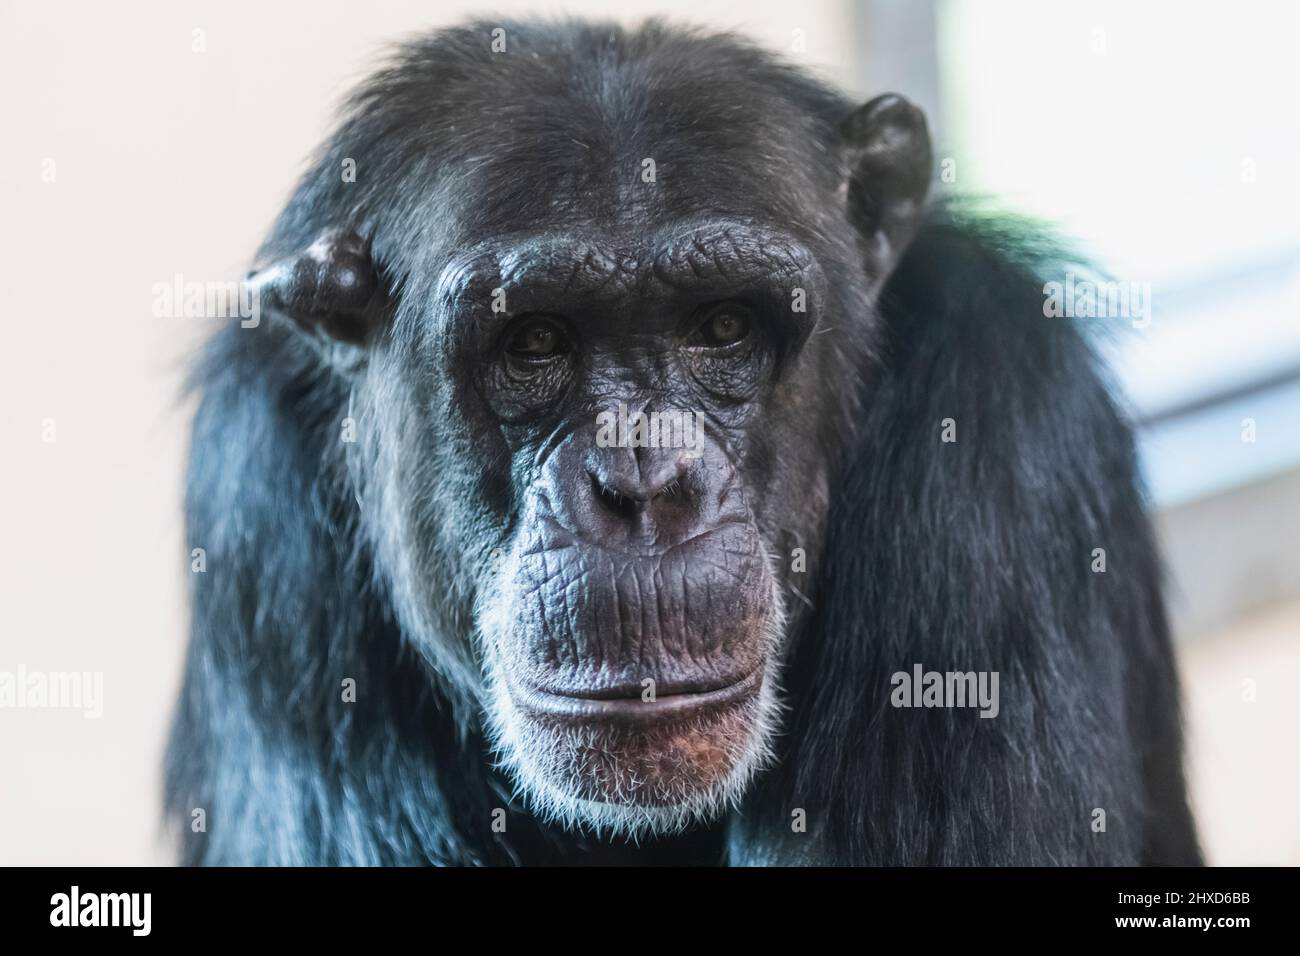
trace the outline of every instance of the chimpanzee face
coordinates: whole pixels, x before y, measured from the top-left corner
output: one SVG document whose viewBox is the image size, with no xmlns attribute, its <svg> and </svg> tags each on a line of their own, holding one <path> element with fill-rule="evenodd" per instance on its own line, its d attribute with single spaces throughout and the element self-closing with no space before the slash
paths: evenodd
<svg viewBox="0 0 1300 956">
<path fill-rule="evenodd" d="M 485 242 L 447 260 L 438 275 L 433 305 L 406 336 L 392 338 L 364 373 L 375 402 L 391 402 L 394 381 L 418 398 L 393 446 L 377 456 L 394 464 L 383 500 L 404 503 L 391 527 L 434 526 L 482 561 L 472 571 L 472 617 L 481 697 L 502 759 L 547 811 L 617 829 L 673 825 L 736 794 L 763 760 L 776 719 L 778 669 L 791 597 L 822 539 L 829 468 L 824 422 L 837 420 L 836 410 L 797 385 L 828 361 L 811 334 L 824 319 L 825 279 L 817 258 L 799 236 L 754 220 L 666 223 L 640 236 L 547 233 Z M 424 512 L 433 463 L 460 488 L 456 517 Z M 421 535 L 407 531 L 395 565 L 419 566 Z M 453 456 L 423 444 L 429 443 L 473 444 L 473 457 Z M 419 606 L 419 586 L 409 581 L 401 591 Z M 472 527 L 483 531 L 471 544 L 462 534 Z"/>
<path fill-rule="evenodd" d="M 928 175 L 928 147 L 919 113 L 898 98 L 880 100 L 822 127 L 793 109 L 739 89 L 700 104 L 690 122 L 643 104 L 630 148 L 611 134 L 616 121 L 551 125 L 494 150 L 489 140 L 468 140 L 442 166 L 473 170 L 472 179 L 393 184 L 388 205 L 374 201 L 367 239 L 325 239 L 285 299 L 345 346 L 359 438 L 351 469 L 379 570 L 409 641 L 481 712 L 503 763 L 543 814 L 622 832 L 675 827 L 735 799 L 766 757 L 778 719 L 780 660 L 803 607 L 809 606 L 833 477 L 849 431 L 864 357 L 836 325 L 870 322 L 872 298 L 910 230 Z M 337 321 L 345 299 L 360 326 Z M 783 135 L 795 138 L 774 151 L 758 147 Z"/>
<path fill-rule="evenodd" d="M 510 468 L 512 495 L 504 557 L 476 605 L 492 716 L 506 760 L 549 803 L 598 820 L 637 809 L 642 818 L 672 817 L 738 788 L 760 762 L 774 718 L 776 667 L 784 633 L 788 538 L 813 544 L 823 515 L 807 514 L 801 527 L 790 527 L 790 501 L 772 501 L 773 469 L 756 451 L 771 423 L 781 377 L 797 366 L 820 313 L 822 279 L 814 258 L 795 237 L 750 223 L 676 224 L 637 243 L 607 244 L 553 236 L 486 252 L 466 272 L 503 291 L 511 311 L 494 315 L 477 293 L 466 294 L 454 320 L 477 326 L 457 364 L 473 371 L 467 395 L 495 421 Z M 815 431 L 785 435 L 791 461 L 815 459 Z M 823 502 L 824 474 L 812 469 L 803 491 Z"/>
</svg>

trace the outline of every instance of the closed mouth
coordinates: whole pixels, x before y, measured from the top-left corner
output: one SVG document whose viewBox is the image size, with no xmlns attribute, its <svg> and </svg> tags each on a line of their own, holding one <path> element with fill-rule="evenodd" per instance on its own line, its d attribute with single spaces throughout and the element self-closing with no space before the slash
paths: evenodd
<svg viewBox="0 0 1300 956">
<path fill-rule="evenodd" d="M 569 693 L 564 693 L 532 687 L 512 689 L 512 698 L 517 706 L 529 716 L 545 719 L 578 722 L 617 722 L 622 724 L 639 725 L 685 719 L 712 710 L 733 706 L 752 697 L 761 685 L 763 669 L 761 665 L 734 682 L 713 688 L 676 690 L 671 686 L 656 692 L 653 700 L 642 699 L 642 688 L 616 688 Z"/>
</svg>

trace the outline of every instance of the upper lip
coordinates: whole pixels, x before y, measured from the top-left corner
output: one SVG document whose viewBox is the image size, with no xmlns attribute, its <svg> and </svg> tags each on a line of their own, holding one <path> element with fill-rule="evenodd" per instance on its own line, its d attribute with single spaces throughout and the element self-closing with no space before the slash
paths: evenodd
<svg viewBox="0 0 1300 956">
<path fill-rule="evenodd" d="M 536 716 L 581 721 L 604 719 L 630 723 L 657 722 L 691 715 L 703 709 L 726 706 L 748 697 L 761 683 L 762 667 L 758 666 L 737 679 L 721 684 L 702 685 L 697 681 L 668 684 L 656 688 L 655 700 L 642 700 L 643 687 L 625 685 L 569 692 L 545 689 L 533 686 L 519 687 L 512 695 L 518 707 Z"/>
<path fill-rule="evenodd" d="M 542 520 L 555 538 L 554 547 L 568 547 L 579 545 L 622 557 L 660 557 L 675 550 L 695 545 L 703 539 L 716 534 L 748 530 L 748 524 L 743 520 L 729 517 L 718 521 L 710 526 L 674 540 L 662 541 L 654 533 L 648 537 L 632 534 L 617 545 L 608 540 L 570 529 L 549 511 L 543 514 Z"/>
</svg>

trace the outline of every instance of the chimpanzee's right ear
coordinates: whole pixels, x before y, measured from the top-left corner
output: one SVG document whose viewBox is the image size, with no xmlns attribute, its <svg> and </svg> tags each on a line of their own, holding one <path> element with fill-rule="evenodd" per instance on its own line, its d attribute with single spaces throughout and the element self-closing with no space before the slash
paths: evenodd
<svg viewBox="0 0 1300 956">
<path fill-rule="evenodd" d="M 285 317 L 322 344 L 339 343 L 349 346 L 363 346 L 378 324 L 382 295 L 380 278 L 372 260 L 370 242 L 351 230 L 332 230 L 322 234 L 307 250 L 249 274 L 247 281 L 260 308 Z"/>
</svg>

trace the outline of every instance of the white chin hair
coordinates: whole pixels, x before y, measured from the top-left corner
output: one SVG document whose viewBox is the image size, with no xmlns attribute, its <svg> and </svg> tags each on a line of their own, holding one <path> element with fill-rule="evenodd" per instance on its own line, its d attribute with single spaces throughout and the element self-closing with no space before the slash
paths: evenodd
<svg viewBox="0 0 1300 956">
<path fill-rule="evenodd" d="M 520 714 L 497 668 L 490 666 L 484 697 L 488 735 L 498 767 L 509 774 L 530 811 L 544 822 L 600 835 L 630 838 L 678 833 L 693 823 L 715 819 L 725 811 L 736 808 L 755 775 L 773 760 L 771 744 L 783 709 L 778 688 L 787 615 L 773 553 L 768 553 L 770 611 L 763 627 L 764 677 L 743 738 L 726 742 L 731 754 L 731 769 L 712 786 L 685 788 L 673 798 L 657 800 L 652 804 L 626 799 L 593 800 L 579 796 L 555 782 L 591 769 L 573 765 L 573 747 L 556 734 L 537 729 L 534 723 Z M 495 587 L 480 598 L 478 638 L 487 662 L 509 658 L 502 645 L 513 624 L 503 592 L 518 578 L 517 557 L 513 552 L 495 576 Z M 623 782 L 627 791 L 639 790 L 646 781 L 630 779 Z M 597 730 L 591 729 L 588 742 L 598 751 Z"/>
<path fill-rule="evenodd" d="M 649 805 L 632 802 L 591 800 L 574 795 L 552 781 L 567 771 L 571 773 L 571 747 L 561 744 L 555 734 L 533 729 L 532 723 L 520 715 L 501 680 L 492 680 L 487 707 L 492 744 L 498 767 L 508 772 L 531 812 L 542 821 L 603 836 L 616 836 L 632 839 L 680 832 L 693 823 L 711 820 L 736 807 L 754 776 L 772 760 L 771 742 L 777 725 L 780 711 L 775 654 L 768 659 L 752 722 L 744 741 L 739 743 L 730 773 L 709 788 L 682 792 L 677 800 Z"/>
</svg>

